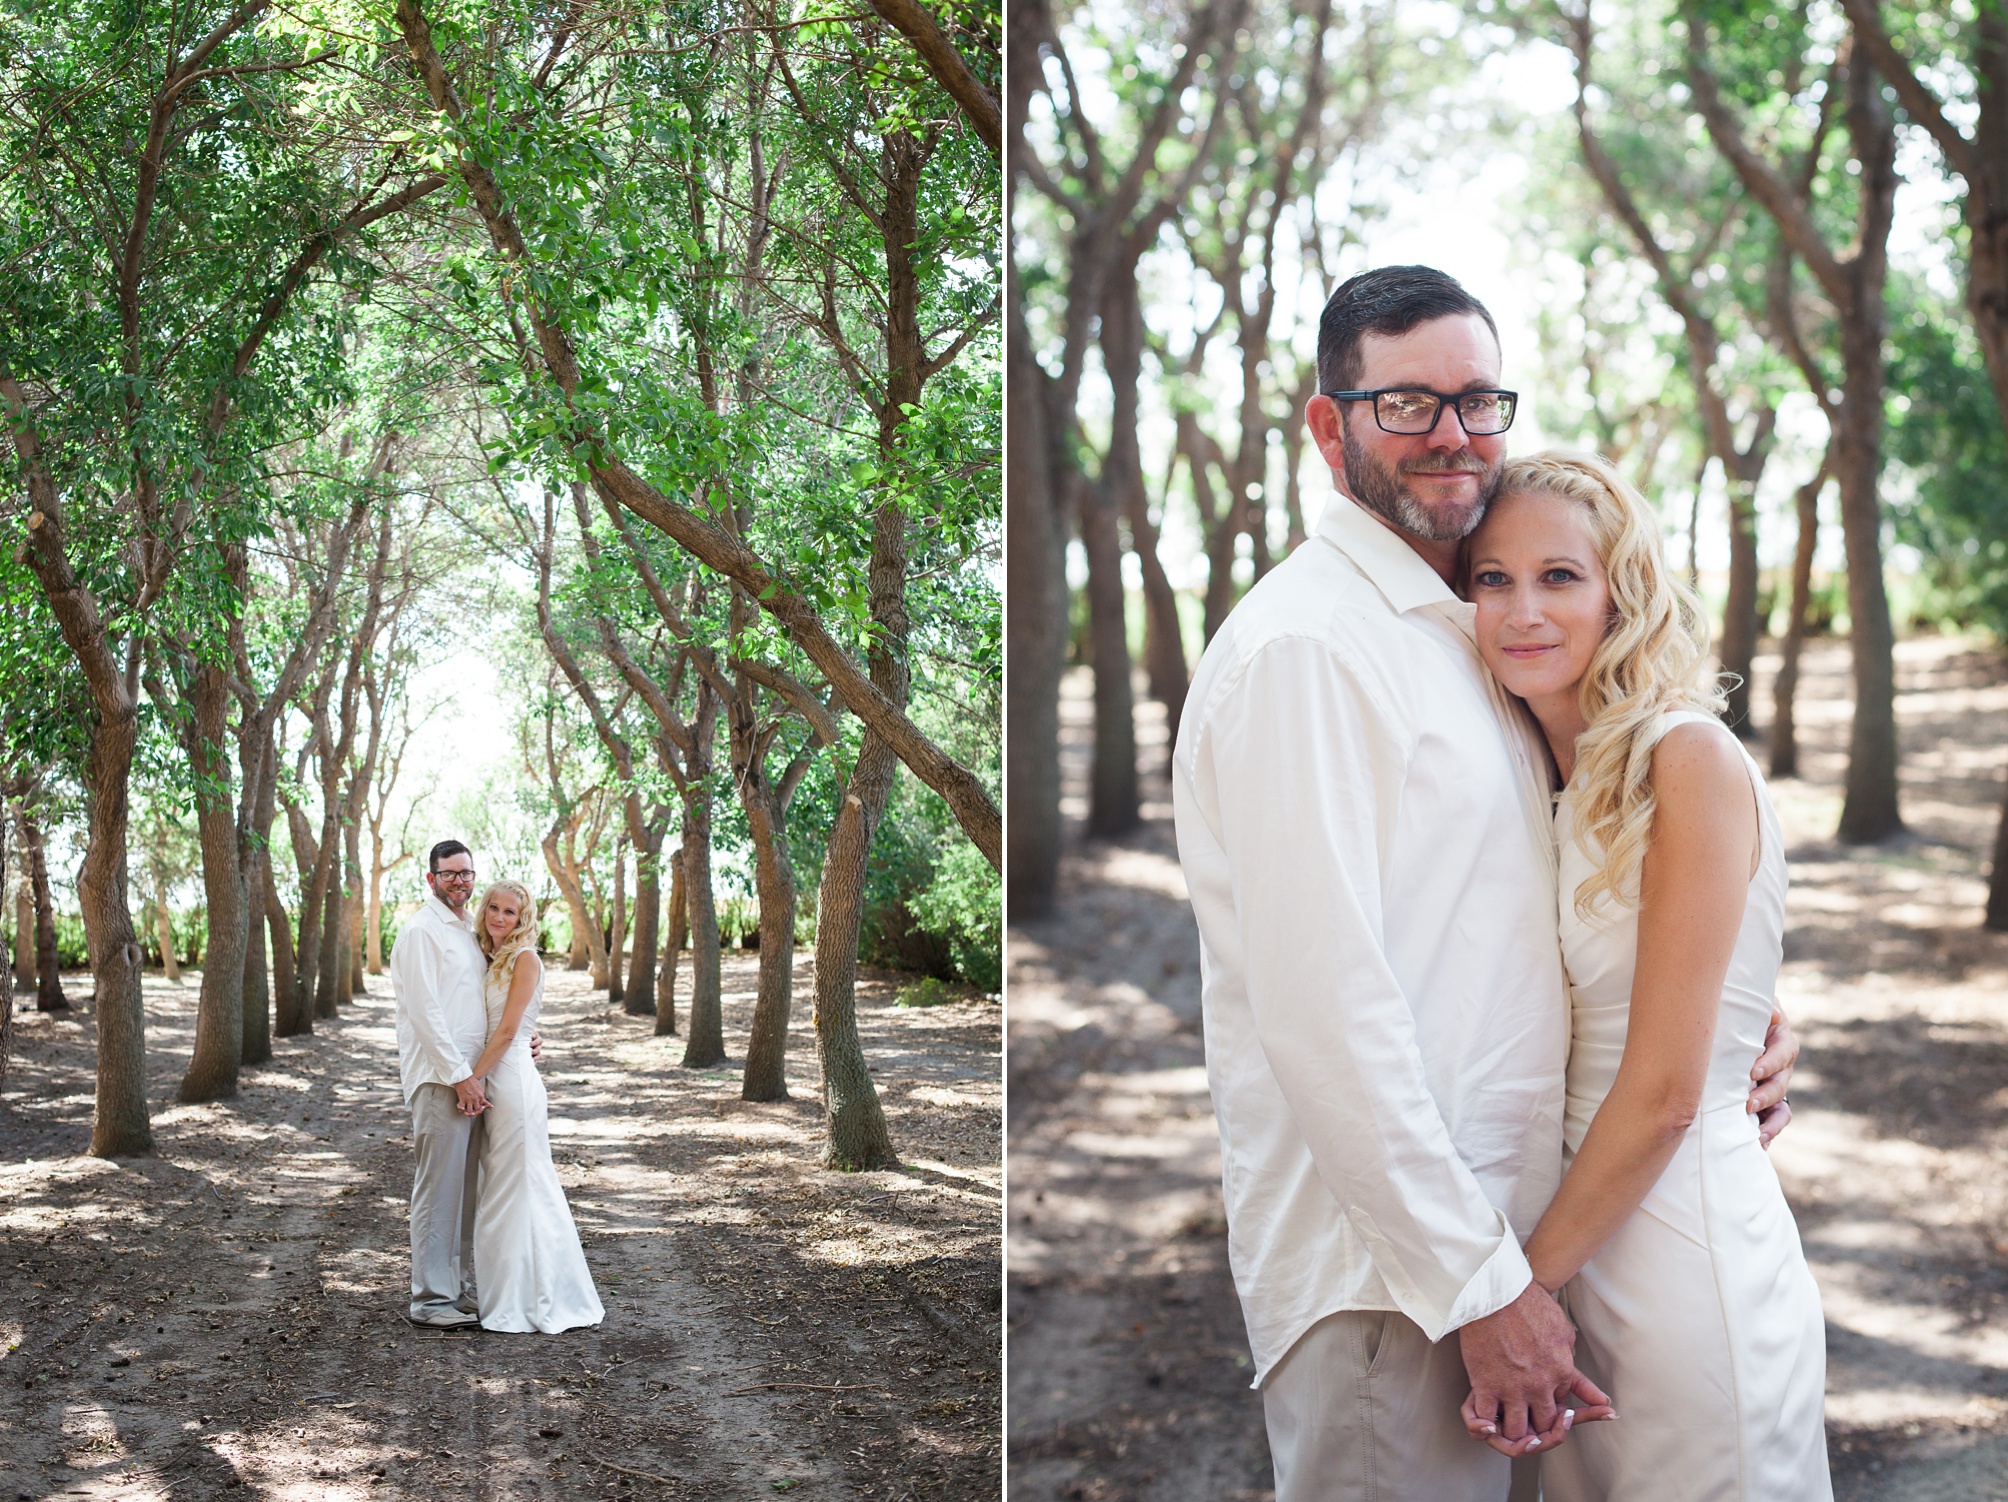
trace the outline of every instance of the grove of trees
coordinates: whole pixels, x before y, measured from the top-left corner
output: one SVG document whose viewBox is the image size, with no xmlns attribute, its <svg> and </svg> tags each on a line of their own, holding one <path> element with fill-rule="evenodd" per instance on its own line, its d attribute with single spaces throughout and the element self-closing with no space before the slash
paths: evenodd
<svg viewBox="0 0 2008 1502">
<path fill-rule="evenodd" d="M 894 0 L 865 13 L 808 5 L 523 3 L 99 3 L 0 16 L 0 388 L 9 439 L 0 576 L 0 738 L 16 981 L 57 1010 L 87 964 L 98 1035 L 94 1154 L 149 1151 L 142 968 L 200 957 L 199 1021 L 180 1099 L 225 1098 L 281 1039 L 337 1015 L 382 961 L 431 841 L 455 833 L 546 891 L 550 940 L 697 1068 L 723 1062 L 720 947 L 757 947 L 760 989 L 742 1079 L 747 1099 L 779 1099 L 791 1034 L 808 1002 L 836 1167 L 894 1161 L 854 1011 L 859 955 L 998 986 L 1001 828 L 999 11 L 980 2 L 934 13 Z M 478 656 L 493 673 L 499 748 L 453 738 L 445 766 L 417 752 L 450 713 L 436 670 Z M 814 944 L 814 997 L 793 996 L 797 942 Z M 507 774 L 476 787 L 457 774 L 491 751 Z"/>
<path fill-rule="evenodd" d="M 1545 437 L 1603 451 L 1663 505 L 1692 562 L 1717 548 L 1728 559 L 1717 636 L 1733 729 L 1754 735 L 1749 684 L 1760 635 L 1775 633 L 1782 655 L 1766 748 L 1774 775 L 1798 769 L 1793 698 L 1808 633 L 1835 623 L 1851 644 L 1854 703 L 1838 838 L 1872 844 L 1902 832 L 1892 646 L 1901 618 L 2008 632 L 2008 18 L 1994 0 L 1487 0 L 1435 10 L 1359 0 L 1201 0 L 1126 17 L 1032 0 L 1007 17 L 1006 169 L 1013 231 L 1007 255 L 1009 910 L 1028 919 L 1051 909 L 1060 850 L 1059 687 L 1070 661 L 1092 667 L 1095 720 L 1087 831 L 1117 835 L 1140 818 L 1131 684 L 1145 683 L 1175 729 L 1192 663 L 1243 589 L 1306 536 L 1301 411 L 1313 392 L 1316 312 L 1361 257 L 1394 186 L 1431 194 L 1455 225 L 1458 189 L 1509 156 L 1526 166 L 1507 230 L 1542 298 L 1538 350 L 1508 351 L 1509 384 L 1538 385 Z M 1567 89 L 1542 108 L 1507 99 L 1497 80 L 1532 58 L 1567 71 Z M 2003 822 L 1986 921 L 2008 929 L 2008 819 Z M 1175 588 L 1164 539 L 1176 533 L 1197 577 Z M 1727 536 L 1698 537 L 1704 496 L 1719 499 Z M 1891 547 L 1919 561 L 1892 600 Z"/>
</svg>

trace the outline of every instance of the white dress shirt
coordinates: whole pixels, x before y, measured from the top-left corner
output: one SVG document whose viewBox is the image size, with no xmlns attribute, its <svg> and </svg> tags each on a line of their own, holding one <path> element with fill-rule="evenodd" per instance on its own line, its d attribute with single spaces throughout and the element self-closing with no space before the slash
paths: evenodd
<svg viewBox="0 0 2008 1502">
<path fill-rule="evenodd" d="M 396 1000 L 396 1029 L 403 1091 L 408 1104 L 421 1084 L 436 1083 L 450 1086 L 469 1078 L 488 1036 L 483 988 L 487 961 L 475 940 L 472 916 L 460 920 L 436 894 L 429 894 L 421 909 L 402 925 L 394 944 L 389 968 Z"/>
<path fill-rule="evenodd" d="M 1474 613 L 1402 539 L 1343 496 L 1334 495 L 1314 536 L 1248 592 L 1206 650 L 1188 697 L 1172 765 L 1178 847 L 1201 937 L 1203 1013 L 1210 1088 L 1220 1128 L 1231 1261 L 1249 1332 L 1258 1383 L 1313 1323 L 1340 1310 L 1400 1310 L 1434 1340 L 1513 1301 L 1531 1280 L 1521 1247 L 1559 1183 L 1569 1010 L 1557 938 L 1547 762 L 1531 720 L 1485 671 L 1472 638 Z"/>
</svg>

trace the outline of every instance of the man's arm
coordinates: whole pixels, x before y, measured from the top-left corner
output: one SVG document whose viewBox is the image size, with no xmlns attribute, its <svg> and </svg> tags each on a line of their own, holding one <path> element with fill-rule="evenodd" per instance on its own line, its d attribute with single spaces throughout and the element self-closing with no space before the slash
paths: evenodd
<svg viewBox="0 0 2008 1502">
<path fill-rule="evenodd" d="M 398 937 L 390 967 L 395 997 L 411 1024 L 418 1046 L 430 1057 L 443 1081 L 455 1085 L 471 1077 L 472 1069 L 447 1026 L 441 1000 L 445 957 L 429 925 L 414 925 Z"/>
</svg>

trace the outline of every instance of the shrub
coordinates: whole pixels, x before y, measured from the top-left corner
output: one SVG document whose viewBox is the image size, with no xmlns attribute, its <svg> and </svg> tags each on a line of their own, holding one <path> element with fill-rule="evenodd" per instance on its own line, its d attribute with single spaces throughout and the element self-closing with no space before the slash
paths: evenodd
<svg viewBox="0 0 2008 1502">
<path fill-rule="evenodd" d="M 904 1008 L 923 1008 L 941 1005 L 962 999 L 960 994 L 938 978 L 929 975 L 917 982 L 901 987 L 896 994 L 895 1005 Z"/>
</svg>

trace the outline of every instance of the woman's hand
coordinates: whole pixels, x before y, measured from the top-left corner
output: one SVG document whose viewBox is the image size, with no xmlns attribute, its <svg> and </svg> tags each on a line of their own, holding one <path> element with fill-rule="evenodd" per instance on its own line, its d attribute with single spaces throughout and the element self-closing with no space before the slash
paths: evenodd
<svg viewBox="0 0 2008 1502">
<path fill-rule="evenodd" d="M 1499 1413 L 1482 1414 L 1477 1411 L 1475 1392 L 1469 1393 L 1459 1409 L 1470 1437 L 1483 1441 L 1502 1454 L 1515 1458 L 1525 1454 L 1555 1449 L 1577 1424 L 1617 1419 L 1617 1414 L 1605 1395 L 1578 1371 L 1569 1390 L 1559 1398 L 1574 1397 L 1578 1407 L 1560 1407 L 1555 1421 L 1546 1433 L 1531 1433 L 1514 1441 L 1501 1435 Z"/>
</svg>

